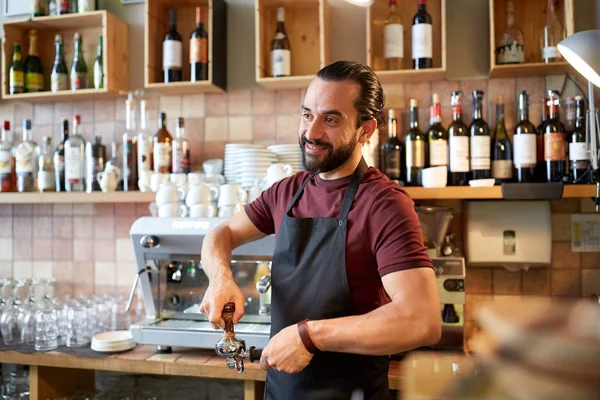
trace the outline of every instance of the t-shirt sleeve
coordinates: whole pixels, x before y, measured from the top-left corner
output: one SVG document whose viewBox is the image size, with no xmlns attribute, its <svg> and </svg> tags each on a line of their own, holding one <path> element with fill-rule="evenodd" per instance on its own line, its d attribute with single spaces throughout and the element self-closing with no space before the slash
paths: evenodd
<svg viewBox="0 0 600 400">
<path fill-rule="evenodd" d="M 380 194 L 375 200 L 370 209 L 368 227 L 371 239 L 371 245 L 377 260 L 379 275 L 383 276 L 389 273 L 413 268 L 426 267 L 433 268 L 433 264 L 427 253 L 427 249 L 423 242 L 422 229 L 412 199 L 400 189 L 392 188 Z"/>
<path fill-rule="evenodd" d="M 262 192 L 260 196 L 245 206 L 246 213 L 254 225 L 263 233 L 267 235 L 275 234 L 275 226 L 273 214 L 274 204 L 273 202 L 274 194 L 278 185 L 276 184 Z"/>
</svg>

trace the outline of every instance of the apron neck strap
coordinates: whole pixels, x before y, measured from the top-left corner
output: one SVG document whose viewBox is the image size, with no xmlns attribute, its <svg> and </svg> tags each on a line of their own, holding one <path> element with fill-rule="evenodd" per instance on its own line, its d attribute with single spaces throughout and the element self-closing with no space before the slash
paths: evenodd
<svg viewBox="0 0 600 400">
<path fill-rule="evenodd" d="M 363 157 L 361 159 L 353 174 L 351 179 L 345 192 L 340 212 L 338 219 L 343 220 L 347 218 L 355 196 L 358 190 L 362 177 L 366 172 L 368 170 L 368 166 Z"/>
</svg>

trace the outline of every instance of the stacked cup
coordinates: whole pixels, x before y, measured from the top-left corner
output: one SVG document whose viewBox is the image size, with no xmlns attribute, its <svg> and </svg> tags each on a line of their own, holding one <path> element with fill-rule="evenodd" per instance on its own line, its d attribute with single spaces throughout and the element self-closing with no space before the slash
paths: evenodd
<svg viewBox="0 0 600 400">
<path fill-rule="evenodd" d="M 215 185 L 210 184 L 200 181 L 194 181 L 196 182 L 191 182 L 187 188 L 187 194 L 185 198 L 186 205 L 188 209 L 188 213 L 189 217 L 196 218 L 206 217 L 211 218 L 217 216 L 217 207 L 215 203 L 219 197 L 219 187 Z"/>
<path fill-rule="evenodd" d="M 227 184 L 221 185 L 218 201 L 218 216 L 222 218 L 228 218 L 243 210 L 245 204 L 248 198 L 248 194 L 240 184 L 230 183 L 232 184 Z"/>
<path fill-rule="evenodd" d="M 163 218 L 174 217 L 183 217 L 187 216 L 187 207 L 179 202 L 183 197 L 183 190 L 170 182 L 162 182 L 160 185 L 156 194 L 156 204 L 158 207 L 158 216 Z"/>
</svg>

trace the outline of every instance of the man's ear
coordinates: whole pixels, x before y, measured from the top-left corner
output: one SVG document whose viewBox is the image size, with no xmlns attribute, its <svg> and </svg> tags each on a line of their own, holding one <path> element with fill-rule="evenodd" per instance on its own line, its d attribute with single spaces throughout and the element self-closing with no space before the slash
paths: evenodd
<svg viewBox="0 0 600 400">
<path fill-rule="evenodd" d="M 370 119 L 372 120 L 365 121 L 362 125 L 362 130 L 363 130 L 358 140 L 361 143 L 365 144 L 371 137 L 375 132 L 377 128 L 377 123 L 375 119 Z"/>
</svg>

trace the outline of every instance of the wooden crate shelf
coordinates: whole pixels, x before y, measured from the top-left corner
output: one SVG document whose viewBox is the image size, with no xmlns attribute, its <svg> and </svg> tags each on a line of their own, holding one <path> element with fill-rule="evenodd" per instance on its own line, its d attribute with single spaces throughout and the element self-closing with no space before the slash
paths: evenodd
<svg viewBox="0 0 600 400">
<path fill-rule="evenodd" d="M 490 78 L 550 75 L 564 73 L 573 70 L 567 62 L 546 63 L 542 62 L 540 36 L 546 21 L 547 0 L 513 0 L 515 12 L 514 16 L 515 26 L 522 30 L 524 39 L 525 55 L 525 64 L 501 65 L 496 64 L 496 48 L 499 41 L 506 28 L 506 0 L 489 0 L 490 26 Z M 574 34 L 574 0 L 555 0 L 555 8 L 567 36 Z"/>
<path fill-rule="evenodd" d="M 256 82 L 266 88 L 273 89 L 306 88 L 318 71 L 329 63 L 329 5 L 327 0 L 255 0 L 255 26 Z M 291 77 L 272 78 L 271 67 L 271 41 L 276 31 L 277 17 L 277 8 L 281 6 L 285 7 L 285 20 L 286 32 L 290 41 L 291 53 Z"/>
<path fill-rule="evenodd" d="M 397 70 L 387 70 L 384 55 L 384 27 L 383 23 L 389 11 L 388 0 L 375 0 L 374 4 L 367 10 L 367 64 L 375 70 L 382 83 L 416 82 L 421 81 L 435 81 L 443 79 L 446 71 L 446 0 L 427 0 L 427 11 L 432 16 L 433 38 L 432 48 L 433 52 L 433 67 L 429 69 L 415 70 L 413 67 L 411 42 L 412 38 L 412 20 L 418 9 L 416 1 L 398 1 L 398 11 L 402 20 L 404 35 L 403 39 L 404 47 L 403 69 Z"/>
<path fill-rule="evenodd" d="M 88 99 L 95 99 L 116 96 L 128 90 L 128 25 L 108 11 L 103 10 L 81 14 L 69 14 L 61 16 L 51 16 L 5 21 L 3 25 L 2 74 L 3 85 L 2 98 L 6 100 L 45 102 L 68 100 L 74 101 Z M 65 60 L 69 69 L 73 58 L 73 34 L 79 31 L 83 40 L 85 61 L 88 69 L 88 89 L 76 91 L 67 90 L 54 93 L 50 92 L 50 76 L 55 56 L 54 38 L 57 33 L 63 36 Z M 28 34 L 30 29 L 37 29 L 38 52 L 44 68 L 44 83 L 46 91 L 9 95 L 9 70 L 12 63 L 13 45 L 18 42 L 21 46 L 24 64 L 29 48 Z M 103 35 L 103 47 L 104 89 L 93 89 L 93 67 L 97 52 L 97 43 L 99 35 Z"/>
<path fill-rule="evenodd" d="M 98 192 L 89 193 L 83 192 L 62 192 L 58 193 L 54 192 L 40 193 L 16 193 L 12 192 L 6 193 L 0 193 L 0 204 L 40 204 L 44 203 L 48 204 L 69 203 L 149 203 L 155 200 L 156 194 L 152 192 L 139 192 L 112 192 L 108 193 Z"/>
<path fill-rule="evenodd" d="M 225 0 L 146 0 L 146 11 L 144 43 L 145 47 L 145 66 L 144 70 L 146 90 L 170 95 L 208 92 L 217 93 L 224 92 L 226 88 L 227 73 L 226 56 L 227 51 L 226 24 L 226 5 Z M 177 28 L 182 40 L 182 82 L 164 83 L 162 62 L 163 58 L 163 41 L 169 27 L 169 9 L 175 9 L 177 13 Z M 190 82 L 189 46 L 190 36 L 196 27 L 195 16 L 196 7 L 201 7 L 202 21 L 208 34 L 208 79 L 204 81 Z"/>
<path fill-rule="evenodd" d="M 461 187 L 427 188 L 419 187 L 405 187 L 406 192 L 415 200 L 444 199 L 483 200 L 488 199 L 503 199 L 501 186 L 485 187 L 480 188 L 463 186 Z M 563 198 L 590 198 L 596 195 L 596 185 L 564 185 Z"/>
</svg>

